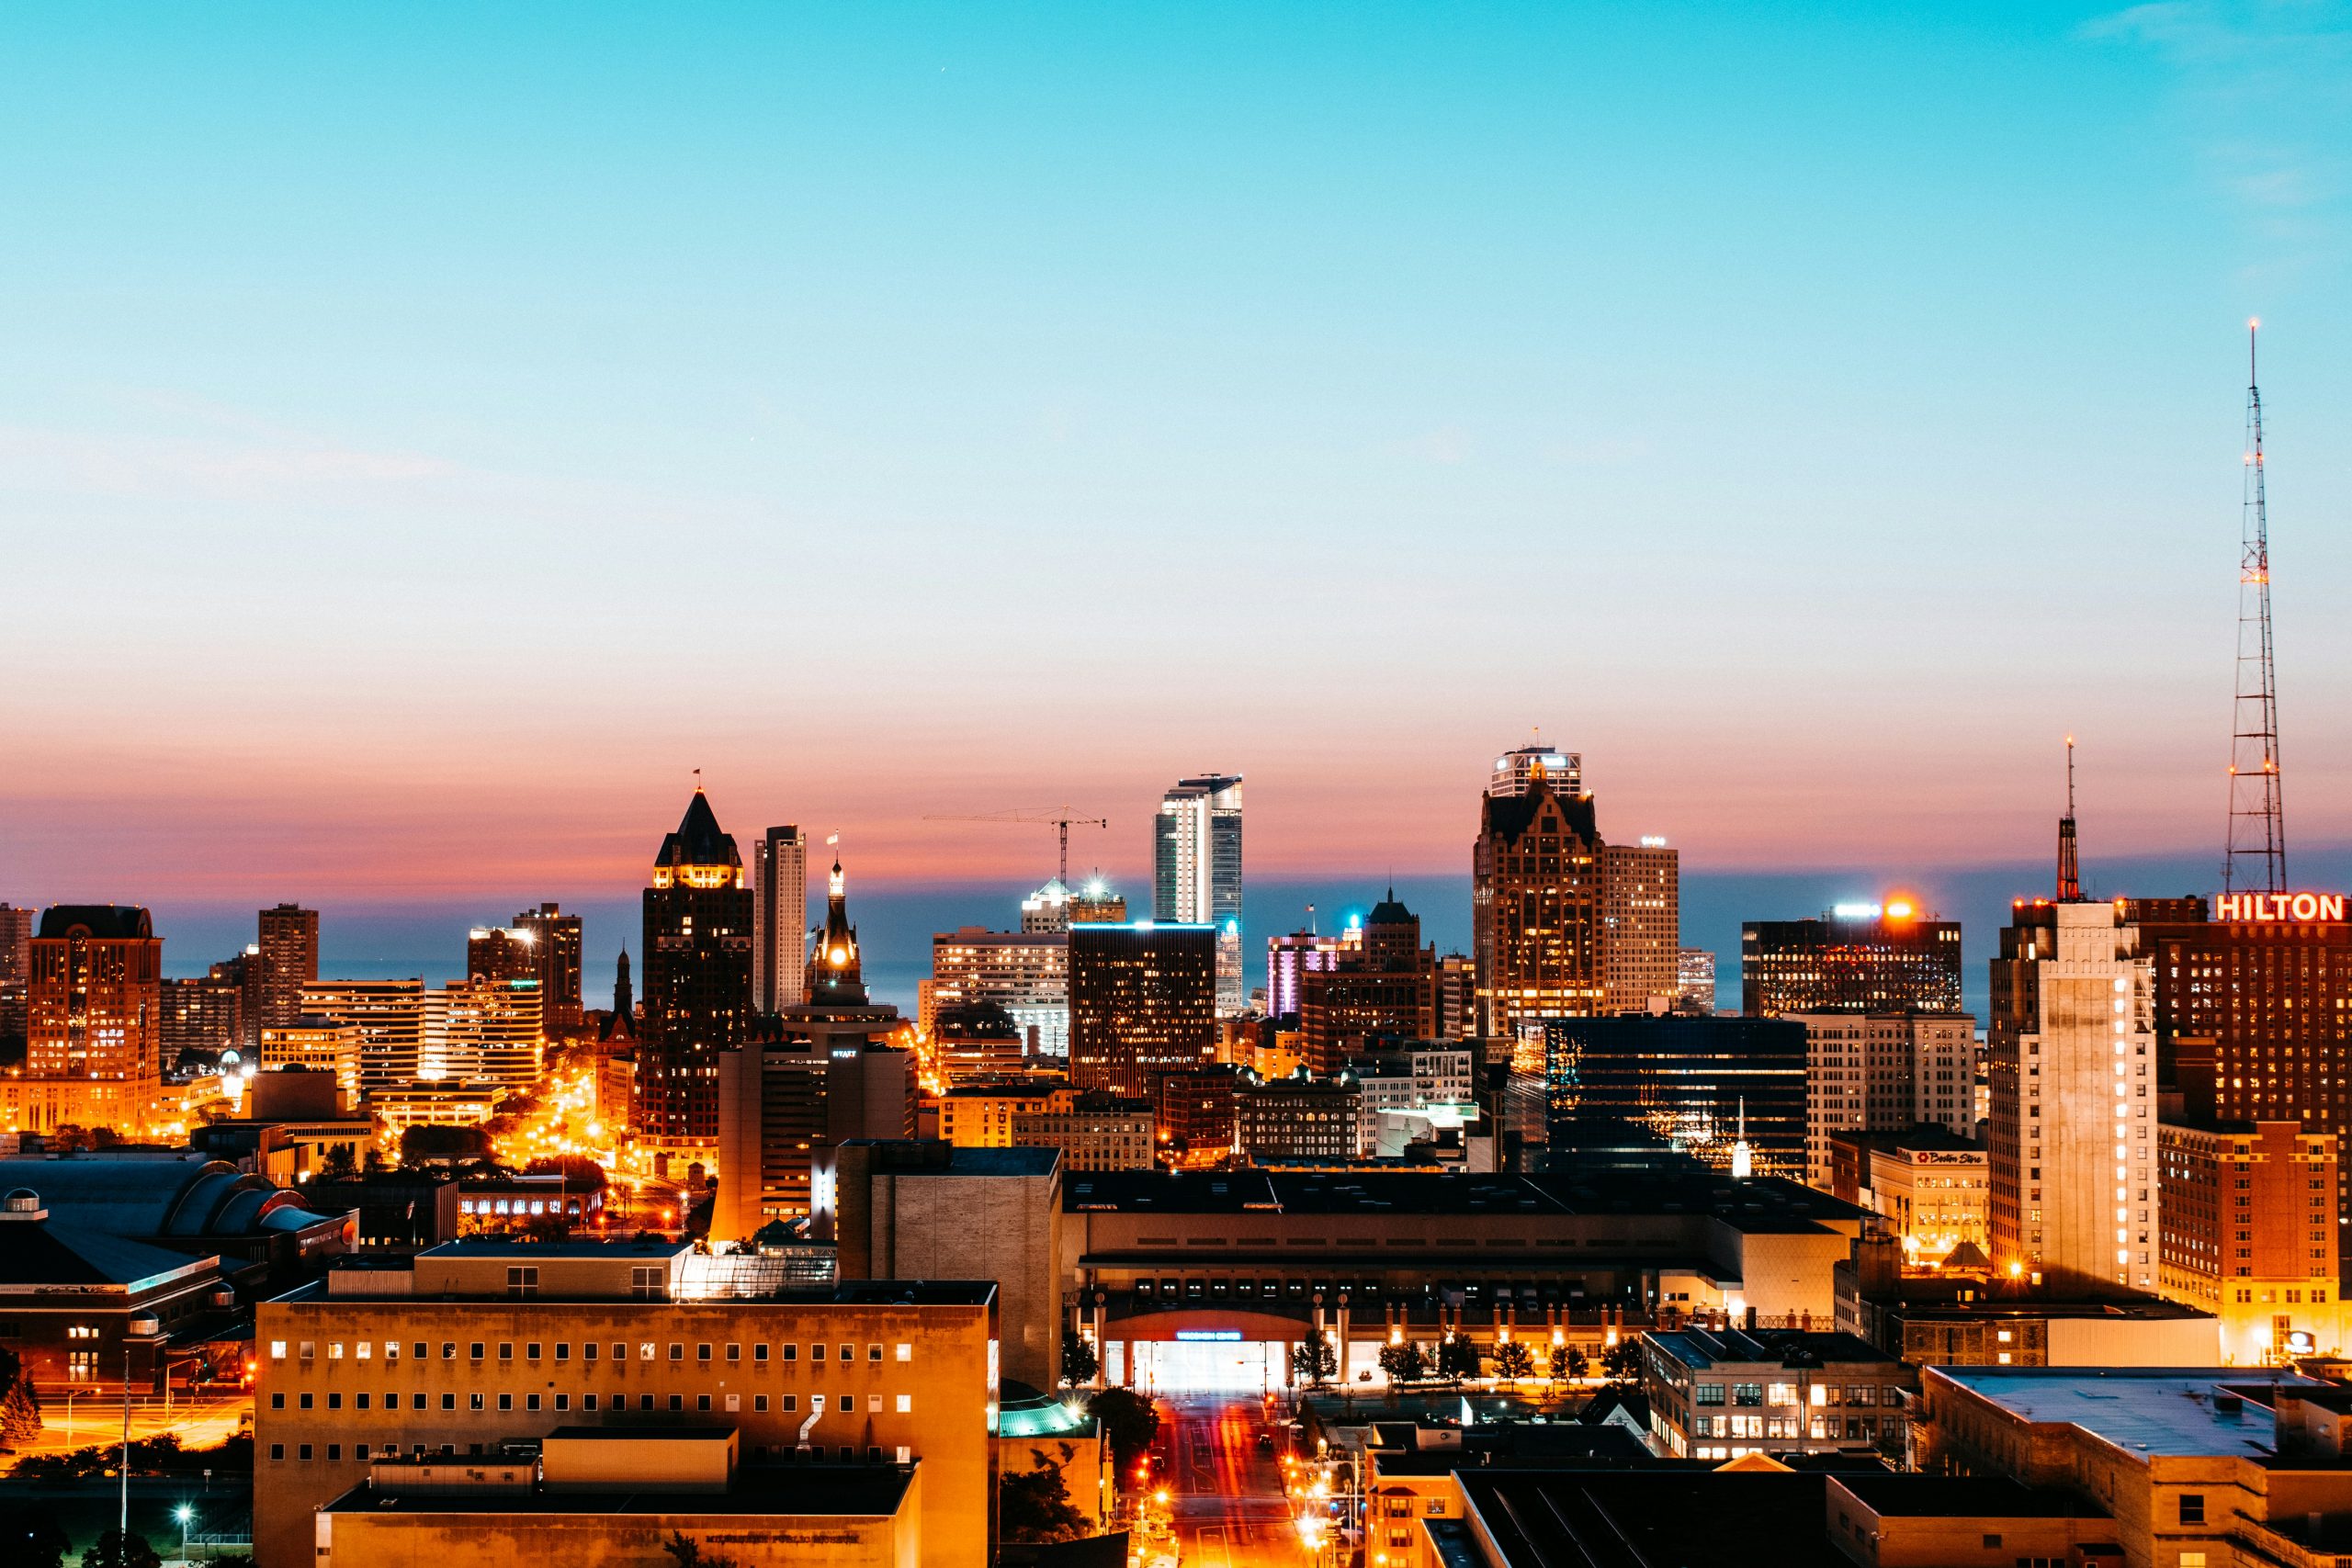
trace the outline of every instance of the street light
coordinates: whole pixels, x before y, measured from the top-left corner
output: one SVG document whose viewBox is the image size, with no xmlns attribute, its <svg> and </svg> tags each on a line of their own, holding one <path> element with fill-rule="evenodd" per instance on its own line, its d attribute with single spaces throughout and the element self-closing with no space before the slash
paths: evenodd
<svg viewBox="0 0 2352 1568">
<path fill-rule="evenodd" d="M 195 1513 L 193 1507 L 186 1503 L 175 1507 L 174 1516 L 182 1529 L 181 1566 L 185 1568 L 188 1561 L 188 1530 Z"/>
</svg>

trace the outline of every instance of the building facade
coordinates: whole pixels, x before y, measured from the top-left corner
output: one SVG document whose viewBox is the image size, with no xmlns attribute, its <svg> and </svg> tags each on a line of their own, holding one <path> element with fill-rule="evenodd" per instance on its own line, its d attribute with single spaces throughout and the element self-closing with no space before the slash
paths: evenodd
<svg viewBox="0 0 2352 1568">
<path fill-rule="evenodd" d="M 1602 1012 L 1643 1011 L 1654 1005 L 1670 1008 L 1681 993 L 1679 883 L 1679 853 L 1661 838 L 1645 838 L 1633 844 L 1602 844 L 1600 863 L 1602 900 Z"/>
<path fill-rule="evenodd" d="M 1780 1019 L 1621 1015 L 1616 1017 L 1556 1020 L 1544 1023 L 1546 1116 L 1552 1144 L 1573 1144 L 1576 1122 L 1621 1121 L 1646 1130 L 1720 1170 L 1733 1170 L 1736 1145 L 1746 1142 L 1755 1175 L 1803 1179 L 1806 1171 L 1806 1075 L 1804 1031 L 1793 1021 Z"/>
<path fill-rule="evenodd" d="M 67 1124 L 132 1131 L 144 1127 L 160 1095 L 161 942 L 144 908 L 110 906 L 55 906 L 46 909 L 28 947 L 27 1045 L 24 1072 L 8 1105 L 17 1130 L 41 1131 Z"/>
<path fill-rule="evenodd" d="M 542 902 L 536 910 L 520 911 L 514 919 L 514 928 L 530 933 L 534 941 L 537 959 L 535 976 L 539 984 L 543 1008 L 543 1032 L 549 1041 L 577 1035 L 582 1028 L 582 923 L 580 915 L 565 915 L 557 902 Z"/>
<path fill-rule="evenodd" d="M 1678 952 L 1678 992 L 1676 1010 L 1700 1016 L 1712 1015 L 1716 1010 L 1717 968 L 1714 952 L 1698 948 L 1679 948 Z"/>
<path fill-rule="evenodd" d="M 258 912 L 257 969 L 255 982 L 256 1009 L 251 1021 L 252 1039 L 258 1044 L 259 1029 L 289 1023 L 301 1015 L 300 990 L 319 977 L 318 912 L 291 904 L 281 904 Z"/>
<path fill-rule="evenodd" d="M 2120 1284 L 2152 1292 L 2156 1287 L 2160 1207 L 2153 968 L 2120 903 L 2049 902 L 2018 903 L 1991 965 L 1992 1019 L 1987 1055 L 1992 1254 L 1996 1269 L 2037 1282 Z"/>
<path fill-rule="evenodd" d="M 422 1033 L 417 1079 L 424 1083 L 451 1082 L 484 1085 L 503 1093 L 534 1090 L 540 1082 L 544 1046 L 540 996 L 537 979 L 449 982 L 438 990 L 423 993 Z"/>
<path fill-rule="evenodd" d="M 1206 924 L 1075 924 L 1069 933 L 1070 1077 L 1073 1086 L 1148 1100 L 1156 1077 L 1164 1073 L 1193 1070 L 1214 1059 L 1216 1042 L 1217 932 Z"/>
<path fill-rule="evenodd" d="M 423 978 L 383 980 L 329 980 L 303 988 L 304 1014 L 326 1018 L 353 1030 L 357 1036 L 359 1081 L 363 1091 L 369 1093 L 409 1086 L 420 1080 L 424 1056 L 425 986 Z"/>
<path fill-rule="evenodd" d="M 970 926 L 933 936 L 932 982 L 924 993 L 923 1029 L 933 1029 L 938 1012 L 986 1003 L 1001 1007 L 1025 1035 L 1033 1032 L 1036 1053 L 1060 1058 L 1069 1055 L 1069 938 L 1066 928 L 1057 932 L 999 932 Z"/>
<path fill-rule="evenodd" d="M 787 824 L 768 828 L 754 846 L 754 995 L 760 1011 L 775 1012 L 804 1002 L 808 957 L 807 842 L 798 826 Z"/>
<path fill-rule="evenodd" d="M 2334 1134 L 2307 1132 L 2298 1121 L 2190 1125 L 2166 1122 L 2158 1125 L 2162 1181 L 2159 1293 L 2220 1317 L 2222 1360 L 2236 1365 L 2283 1365 L 2298 1355 L 2341 1355 L 2344 1345 L 2337 1214 L 2340 1182 L 2339 1143 Z"/>
<path fill-rule="evenodd" d="M 1479 1032 L 1487 1037 L 1517 1039 L 1523 1028 L 1547 1019 L 1595 1016 L 1604 1004 L 1600 850 L 1592 797 L 1565 780 L 1557 787 L 1540 762 L 1531 764 L 1524 790 L 1482 797 L 1480 830 L 1473 850 L 1474 946 L 1478 977 Z"/>
<path fill-rule="evenodd" d="M 1155 1114 L 1151 1101 L 1097 1090 L 1051 1099 L 1042 1106 L 1014 1109 L 1012 1119 L 1012 1146 L 1058 1149 L 1066 1170 L 1093 1172 L 1147 1169 L 1154 1166 Z"/>
<path fill-rule="evenodd" d="M 1242 1155 L 1253 1162 L 1289 1160 L 1346 1162 L 1358 1158 L 1363 1151 L 1363 1096 L 1354 1079 L 1344 1075 L 1329 1078 L 1289 1078 L 1239 1085 L 1234 1095 L 1236 1138 Z"/>
<path fill-rule="evenodd" d="M 733 839 L 722 831 L 703 791 L 697 788 L 677 829 L 665 838 L 643 896 L 642 995 L 639 1079 L 639 1136 L 655 1144 L 697 1146 L 715 1141 L 718 1122 L 717 1059 L 718 1053 L 747 1039 L 755 1012 L 752 992 L 753 896 Z"/>
<path fill-rule="evenodd" d="M 1246 1010 L 1242 956 L 1242 893 L 1243 887 L 1242 776 L 1212 774 L 1182 780 L 1164 795 L 1154 827 L 1154 918 L 1157 922 L 1208 924 L 1216 932 L 1216 1008 L 1218 1017 L 1235 1016 Z"/>
<path fill-rule="evenodd" d="M 1707 1330 L 1696 1328 L 1647 1335 L 1643 1342 L 1643 1383 L 1657 1449 L 1674 1458 L 1729 1460 L 1751 1454 L 1860 1451 L 1902 1455 L 1908 1441 L 1904 1403 L 1917 1384 L 1917 1369 L 1852 1335 L 1836 1332 Z"/>
<path fill-rule="evenodd" d="M 1880 1012 L 1911 1009 L 1945 1012 L 1962 1012 L 1962 935 L 1960 923 L 1921 917 L 1907 901 L 1892 900 L 1883 905 L 1842 906 L 1816 919 L 1752 922 L 1742 927 L 1742 1011 L 1754 1017 L 1838 1011 Z"/>
<path fill-rule="evenodd" d="M 1928 1122 L 1971 1140 L 1976 1134 L 1974 1090 L 1980 1058 L 1973 1015 L 1897 1010 L 1871 1013 L 1828 1012 L 1785 1015 L 1804 1028 L 1806 1041 L 1807 1181 L 1826 1190 L 1829 1185 L 1829 1138 L 1839 1133 L 1893 1133 Z"/>
</svg>

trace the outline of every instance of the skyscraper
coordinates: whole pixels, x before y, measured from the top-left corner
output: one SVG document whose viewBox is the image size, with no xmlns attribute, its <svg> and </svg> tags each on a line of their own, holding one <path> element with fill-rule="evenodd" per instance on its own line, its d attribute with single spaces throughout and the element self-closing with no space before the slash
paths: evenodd
<svg viewBox="0 0 2352 1568">
<path fill-rule="evenodd" d="M 1315 1074 L 1335 1074 L 1374 1037 L 1427 1041 L 1438 1032 L 1435 954 L 1420 947 L 1419 919 L 1393 897 L 1393 887 L 1387 897 L 1374 907 L 1360 929 L 1360 939 L 1329 967 L 1311 969 L 1300 975 L 1300 1031 L 1304 1062 Z"/>
<path fill-rule="evenodd" d="M 247 1022 L 258 1044 L 258 1029 L 290 1025 L 301 1016 L 300 989 L 319 978 L 318 912 L 291 904 L 283 904 L 259 911 L 257 953 L 260 967 L 256 987 L 257 1015 Z"/>
<path fill-rule="evenodd" d="M 472 981 L 505 982 L 514 980 L 538 980 L 539 962 L 536 932 L 521 928 L 475 928 L 469 930 L 467 947 L 467 978 Z"/>
<path fill-rule="evenodd" d="M 1216 1010 L 1220 1017 L 1243 1012 L 1247 1003 L 1242 969 L 1242 777 L 1213 774 L 1180 780 L 1164 796 L 1155 823 L 1154 916 L 1156 921 L 1206 924 L 1215 927 L 1216 955 Z"/>
<path fill-rule="evenodd" d="M 1056 1057 L 1067 1056 L 1069 1034 L 1068 934 L 1063 931 L 1000 932 L 965 926 L 951 933 L 934 934 L 932 980 L 925 991 L 924 1027 L 930 1028 L 937 1012 L 984 1004 L 1001 1006 L 1038 1053 Z"/>
<path fill-rule="evenodd" d="M 754 846 L 754 993 L 761 1011 L 775 1012 L 804 1001 L 808 964 L 807 843 L 798 826 L 787 824 L 769 828 Z"/>
<path fill-rule="evenodd" d="M 28 1083 L 15 1089 L 20 1128 L 38 1131 L 65 1123 L 131 1131 L 142 1126 L 160 1089 L 161 946 L 145 908 L 118 906 L 57 906 L 46 910 L 28 946 L 28 1039 L 24 1078 L 59 1086 L 51 1092 L 35 1093 Z"/>
<path fill-rule="evenodd" d="M 1294 1016 L 1299 1012 L 1304 976 L 1309 972 L 1337 966 L 1347 942 L 1361 939 L 1361 927 L 1345 936 L 1304 931 L 1269 938 L 1267 964 L 1268 994 L 1267 1016 L 1277 1019 Z"/>
<path fill-rule="evenodd" d="M 1962 929 L 1960 923 L 1921 916 L 1912 902 L 1897 898 L 1880 904 L 1842 905 L 1816 919 L 1750 922 L 1742 926 L 1742 1012 L 1755 1016 L 1837 1011 L 1868 1012 L 1909 1010 L 1946 1012 L 1962 1011 Z"/>
<path fill-rule="evenodd" d="M 2122 902 L 2018 902 L 1991 968 L 1992 1019 L 1988 1040 L 1990 1221 L 1994 1264 L 2002 1273 L 2052 1282 L 2156 1289 L 2160 1215 L 2154 973 Z"/>
<path fill-rule="evenodd" d="M 1645 1011 L 1655 1003 L 1670 1006 L 1679 995 L 1679 854 L 1662 837 L 1644 837 L 1633 844 L 1602 844 L 1599 867 L 1602 895 L 1602 1012 Z"/>
<path fill-rule="evenodd" d="M 353 1030 L 358 1040 L 358 1083 L 363 1092 L 407 1088 L 420 1079 L 424 1046 L 425 987 L 422 977 L 387 980 L 326 980 L 303 988 L 304 1012 L 330 1019 Z"/>
<path fill-rule="evenodd" d="M 1480 833 L 1474 846 L 1474 939 L 1482 1035 L 1517 1039 L 1522 1024 L 1548 1019 L 1592 1016 L 1603 1001 L 1600 850 L 1592 796 L 1577 788 L 1574 757 L 1567 778 L 1555 786 L 1543 752 L 1521 766 L 1514 752 L 1498 761 L 1496 776 L 1510 791 L 1482 796 Z M 1531 1044 L 1529 1068 L 1540 1070 L 1541 1049 Z"/>
<path fill-rule="evenodd" d="M 1149 1097 L 1159 1074 L 1196 1069 L 1215 1057 L 1217 933 L 1205 924 L 1074 924 L 1069 934 L 1070 1081 L 1080 1089 L 1108 1089 L 1128 1097 Z"/>
<path fill-rule="evenodd" d="M 1905 1010 L 1873 1013 L 1835 1012 L 1785 1015 L 1806 1031 L 1806 1182 L 1824 1190 L 1832 1190 L 1830 1136 L 1838 1134 L 1899 1133 L 1930 1122 L 1960 1137 L 1973 1139 L 1977 1132 L 1974 1088 L 1980 1056 L 1973 1015 Z"/>
<path fill-rule="evenodd" d="M 0 902 L 0 1041 L 22 1042 L 26 1027 L 27 987 L 29 971 L 29 947 L 37 911 Z"/>
<path fill-rule="evenodd" d="M 1524 795 L 1539 778 L 1557 793 L 1569 795 L 1583 794 L 1580 754 L 1565 752 L 1534 742 L 1498 757 L 1486 792 L 1490 795 L 1511 796 Z"/>
<path fill-rule="evenodd" d="M 543 1032 L 548 1039 L 560 1038 L 579 1031 L 582 1019 L 582 925 L 581 916 L 562 914 L 558 903 L 543 902 L 537 910 L 517 913 L 514 928 L 532 933 L 535 941 L 543 1010 Z"/>
<path fill-rule="evenodd" d="M 639 1134 L 655 1143 L 707 1145 L 716 1140 L 718 1127 L 716 1053 L 745 1038 L 755 1012 L 752 992 L 753 897 L 736 844 L 720 828 L 702 789 L 698 785 L 676 830 L 665 837 L 643 896 L 643 999 L 639 1074 Z"/>
</svg>

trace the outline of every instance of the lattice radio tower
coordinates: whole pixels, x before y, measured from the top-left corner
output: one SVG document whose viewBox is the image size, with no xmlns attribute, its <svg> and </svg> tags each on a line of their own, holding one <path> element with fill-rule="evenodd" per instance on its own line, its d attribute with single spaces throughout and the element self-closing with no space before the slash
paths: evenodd
<svg viewBox="0 0 2352 1568">
<path fill-rule="evenodd" d="M 2230 800 L 2223 882 L 2224 891 L 2281 893 L 2287 891 L 2267 541 L 2265 457 L 2256 348 L 2259 322 L 2249 322 L 2249 392 L 2242 526 L 2242 552 Z"/>
</svg>

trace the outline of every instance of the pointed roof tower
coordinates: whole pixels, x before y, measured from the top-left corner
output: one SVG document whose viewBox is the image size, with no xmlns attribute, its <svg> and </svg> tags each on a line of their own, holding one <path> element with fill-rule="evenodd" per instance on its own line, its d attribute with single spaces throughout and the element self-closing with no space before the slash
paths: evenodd
<svg viewBox="0 0 2352 1568">
<path fill-rule="evenodd" d="M 743 864 L 733 838 L 722 830 L 701 786 L 697 785 L 677 829 L 665 837 L 655 861 L 653 885 L 658 888 L 677 883 L 703 886 L 743 886 Z"/>
<path fill-rule="evenodd" d="M 810 960 L 808 990 L 811 1004 L 821 1007 L 865 1007 L 870 1001 L 863 981 L 856 931 L 846 916 L 845 874 L 837 854 L 829 876 L 828 913 L 824 933 Z"/>
</svg>

